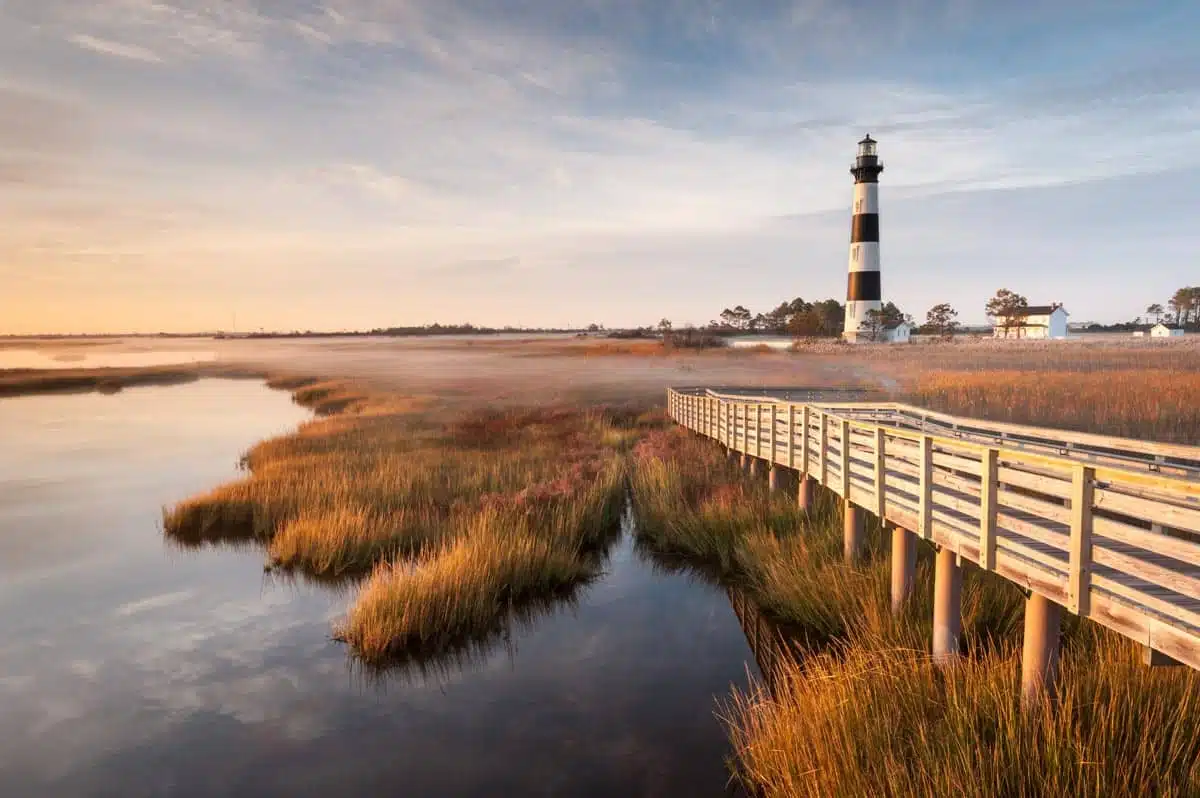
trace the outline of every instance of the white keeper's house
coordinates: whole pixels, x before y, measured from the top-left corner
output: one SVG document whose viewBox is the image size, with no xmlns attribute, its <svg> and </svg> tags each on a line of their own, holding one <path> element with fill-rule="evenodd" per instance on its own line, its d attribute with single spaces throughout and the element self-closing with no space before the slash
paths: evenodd
<svg viewBox="0 0 1200 798">
<path fill-rule="evenodd" d="M 1183 329 L 1175 328 L 1171 328 L 1164 324 L 1160 323 L 1153 327 L 1150 332 L 1150 336 L 1156 338 L 1162 338 L 1183 336 L 1185 334 Z"/>
<path fill-rule="evenodd" d="M 1018 314 L 1007 319 L 997 317 L 993 330 L 994 338 L 1049 339 L 1064 339 L 1068 337 L 1067 321 L 1069 314 L 1060 302 L 1047 305 L 1026 307 Z"/>
</svg>

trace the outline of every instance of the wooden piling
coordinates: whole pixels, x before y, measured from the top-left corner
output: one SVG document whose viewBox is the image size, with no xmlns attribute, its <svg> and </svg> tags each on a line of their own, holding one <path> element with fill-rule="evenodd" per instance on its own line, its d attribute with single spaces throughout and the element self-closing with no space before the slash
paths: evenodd
<svg viewBox="0 0 1200 798">
<path fill-rule="evenodd" d="M 935 565 L 934 606 L 932 653 L 935 662 L 948 663 L 958 657 L 960 649 L 962 569 L 955 552 L 947 547 L 942 547 L 938 552 Z"/>
<path fill-rule="evenodd" d="M 1061 625 L 1061 607 L 1040 594 L 1032 593 L 1026 602 L 1024 624 L 1021 678 L 1021 698 L 1023 706 L 1030 706 L 1044 699 L 1053 697 L 1058 669 Z"/>
<path fill-rule="evenodd" d="M 815 482 L 812 477 L 806 474 L 800 474 L 797 495 L 798 506 L 801 511 L 806 512 L 811 512 L 813 504 L 814 496 Z"/>
<path fill-rule="evenodd" d="M 891 554 L 891 605 L 893 615 L 899 615 L 912 594 L 916 561 L 916 536 L 907 530 L 897 525 L 892 525 L 891 530 L 892 541 Z"/>
<path fill-rule="evenodd" d="M 779 490 L 782 476 L 781 472 L 782 470 L 777 464 L 771 464 L 768 473 L 768 483 L 769 491 L 773 493 Z"/>
<path fill-rule="evenodd" d="M 865 511 L 846 499 L 843 504 L 843 551 L 844 561 L 848 564 L 856 564 L 860 558 L 865 538 Z"/>
</svg>

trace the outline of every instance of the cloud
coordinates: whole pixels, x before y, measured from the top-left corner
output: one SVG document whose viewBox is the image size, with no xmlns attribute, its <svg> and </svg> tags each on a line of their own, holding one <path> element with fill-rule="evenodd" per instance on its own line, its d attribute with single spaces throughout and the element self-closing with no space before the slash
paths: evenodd
<svg viewBox="0 0 1200 798">
<path fill-rule="evenodd" d="M 424 189 L 411 180 L 395 174 L 389 174 L 369 164 L 353 163 L 343 163 L 315 170 L 314 175 L 318 180 L 331 186 L 353 188 L 378 199 L 391 203 L 410 201 L 425 194 Z"/>
<path fill-rule="evenodd" d="M 70 42 L 84 49 L 104 55 L 124 59 L 152 63 L 162 63 L 162 59 L 152 50 L 142 47 L 120 43 L 84 34 L 76 34 L 69 37 Z"/>
<path fill-rule="evenodd" d="M 123 604 L 114 610 L 113 614 L 119 617 L 127 617 L 142 613 L 173 606 L 190 600 L 195 597 L 194 591 L 186 590 L 161 594 Z"/>
</svg>

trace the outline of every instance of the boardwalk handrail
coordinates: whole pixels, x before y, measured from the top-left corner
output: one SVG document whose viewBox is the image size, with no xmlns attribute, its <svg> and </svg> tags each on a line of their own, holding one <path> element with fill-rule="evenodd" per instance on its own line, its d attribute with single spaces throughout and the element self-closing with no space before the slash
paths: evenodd
<svg viewBox="0 0 1200 798">
<path fill-rule="evenodd" d="M 1122 464 L 1146 470 L 1200 478 L 1200 447 L 1149 441 L 1090 433 L 959 417 L 907 404 L 892 402 L 848 402 L 814 401 L 808 403 L 862 420 L 869 420 L 885 425 L 921 431 L 1008 448 L 1019 448 L 1078 459 L 1089 459 L 1110 464 Z M 727 401 L 758 401 L 788 404 L 786 400 L 764 393 L 757 396 L 745 393 L 733 394 L 705 389 L 679 389 L 683 394 L 698 390 L 706 395 Z"/>
<path fill-rule="evenodd" d="M 702 389 L 668 389 L 668 411 L 676 422 L 750 457 L 793 470 L 833 491 L 851 506 L 875 513 L 883 520 L 1084 617 L 1089 618 L 1151 649 L 1200 670 L 1200 483 L 1192 467 L 1200 464 L 1200 447 L 1160 444 L 960 418 L 893 403 L 799 402 L 764 396 L 708 393 Z"/>
</svg>

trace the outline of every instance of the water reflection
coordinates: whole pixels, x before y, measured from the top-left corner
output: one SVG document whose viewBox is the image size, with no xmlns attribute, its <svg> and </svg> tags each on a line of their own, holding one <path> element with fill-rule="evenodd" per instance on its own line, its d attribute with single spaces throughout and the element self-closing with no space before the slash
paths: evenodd
<svg viewBox="0 0 1200 798">
<path fill-rule="evenodd" d="M 517 641 L 533 634 L 538 623 L 560 611 L 573 616 L 578 614 L 584 585 L 577 585 L 559 596 L 527 601 L 512 609 L 489 630 L 442 644 L 431 650 L 408 650 L 383 663 L 368 663 L 353 657 L 349 666 L 353 675 L 366 687 L 384 689 L 390 686 L 448 682 L 456 680 L 468 673 L 481 670 L 498 657 L 515 666 L 517 654 Z"/>
<path fill-rule="evenodd" d="M 244 382 L 203 381 L 182 387 L 133 389 L 116 396 L 33 397 L 0 401 L 0 427 L 6 447 L 0 458 L 0 795 L 324 796 L 357 792 L 441 796 L 548 795 L 718 795 L 727 792 L 727 743 L 714 711 L 717 699 L 744 683 L 752 656 L 725 594 L 694 578 L 666 573 L 639 555 L 629 534 L 612 545 L 601 577 L 565 601 L 530 609 L 496 636 L 444 658 L 410 663 L 383 676 L 363 674 L 329 633 L 346 608 L 345 591 L 262 571 L 262 549 L 226 547 L 189 551 L 167 546 L 156 531 L 161 507 L 235 476 L 236 456 L 255 440 L 305 417 L 284 395 Z"/>
<path fill-rule="evenodd" d="M 772 686 L 782 667 L 798 664 L 803 656 L 803 648 L 800 642 L 801 638 L 773 620 L 742 590 L 729 587 L 726 592 L 731 606 L 743 632 L 760 674 L 768 687 Z"/>
<path fill-rule="evenodd" d="M 722 576 L 717 569 L 678 556 L 659 552 L 650 545 L 639 542 L 637 546 L 638 555 L 660 573 L 685 577 L 713 587 L 724 592 L 741 629 L 758 671 L 752 675 L 764 681 L 769 689 L 781 667 L 799 663 L 804 655 L 803 634 L 773 620 L 745 590 Z"/>
</svg>

